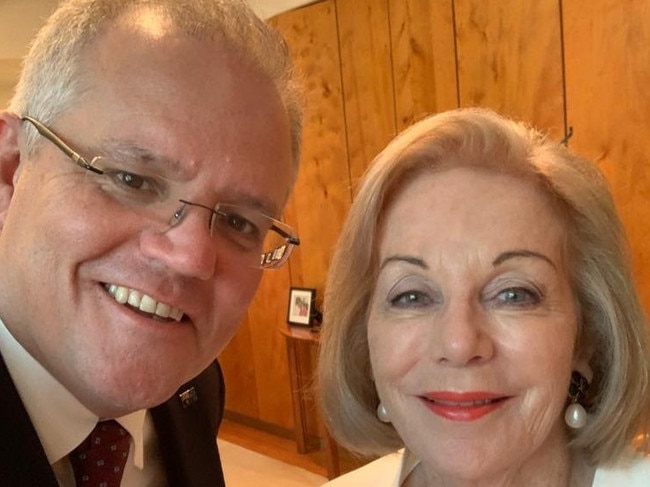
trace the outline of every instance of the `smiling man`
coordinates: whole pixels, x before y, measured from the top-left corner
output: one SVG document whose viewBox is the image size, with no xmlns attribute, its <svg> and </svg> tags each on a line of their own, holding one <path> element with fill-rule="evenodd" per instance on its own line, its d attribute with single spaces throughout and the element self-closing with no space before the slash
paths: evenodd
<svg viewBox="0 0 650 487">
<path fill-rule="evenodd" d="M 214 358 L 231 339 L 256 289 L 263 269 L 283 265 L 298 240 L 292 229 L 278 220 L 296 174 L 300 132 L 300 113 L 284 42 L 240 1 L 194 0 L 75 0 L 63 2 L 34 41 L 9 111 L 0 113 L 0 270 L 0 383 L 2 398 L 1 485 L 71 485 L 104 473 L 86 472 L 76 459 L 94 455 L 77 449 L 92 432 L 94 443 L 109 428 L 126 437 L 125 462 L 110 467 L 117 473 L 105 485 L 223 485 L 215 436 L 223 406 L 221 375 Z"/>
</svg>

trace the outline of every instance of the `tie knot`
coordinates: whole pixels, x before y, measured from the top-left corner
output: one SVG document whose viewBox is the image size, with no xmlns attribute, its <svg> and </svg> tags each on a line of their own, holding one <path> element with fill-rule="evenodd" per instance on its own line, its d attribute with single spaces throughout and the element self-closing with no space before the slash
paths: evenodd
<svg viewBox="0 0 650 487">
<path fill-rule="evenodd" d="M 130 435 L 120 424 L 113 420 L 99 422 L 83 442 L 71 452 L 69 456 L 75 475 L 76 482 L 78 487 L 119 487 L 130 445 Z"/>
</svg>

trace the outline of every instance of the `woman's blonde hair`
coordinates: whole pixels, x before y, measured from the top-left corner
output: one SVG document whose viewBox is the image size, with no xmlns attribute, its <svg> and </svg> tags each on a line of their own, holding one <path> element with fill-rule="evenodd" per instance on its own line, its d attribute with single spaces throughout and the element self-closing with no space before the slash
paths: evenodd
<svg viewBox="0 0 650 487">
<path fill-rule="evenodd" d="M 455 110 L 431 116 L 402 132 L 376 157 L 368 171 L 352 206 L 333 256 L 326 286 L 318 378 L 321 405 L 327 424 L 340 443 L 353 451 L 366 455 L 382 455 L 404 445 L 392 425 L 380 422 L 376 416 L 378 397 L 373 380 L 369 357 L 366 323 L 369 304 L 376 280 L 377 231 L 382 214 L 396 193 L 418 174 L 456 165 L 476 166 L 533 180 L 559 207 L 565 222 L 569 252 L 568 265 L 580 320 L 576 351 L 588 350 L 591 354 L 590 364 L 594 373 L 586 401 L 589 408 L 589 421 L 585 427 L 571 434 L 571 446 L 584 451 L 595 465 L 615 463 L 640 431 L 646 431 L 648 424 L 649 342 L 647 325 L 632 279 L 626 238 L 605 180 L 595 165 L 567 150 L 562 144 L 549 140 L 539 132 L 523 124 L 504 118 L 489 110 L 474 108 Z"/>
</svg>

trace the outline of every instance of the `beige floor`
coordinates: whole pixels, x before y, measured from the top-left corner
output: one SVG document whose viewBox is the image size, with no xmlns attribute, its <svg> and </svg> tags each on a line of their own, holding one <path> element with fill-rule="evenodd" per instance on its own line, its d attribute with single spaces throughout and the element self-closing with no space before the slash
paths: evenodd
<svg viewBox="0 0 650 487">
<path fill-rule="evenodd" d="M 242 487 L 317 487 L 326 482 L 326 478 L 303 469 L 293 466 L 219 439 L 218 443 L 227 486 Z"/>
</svg>

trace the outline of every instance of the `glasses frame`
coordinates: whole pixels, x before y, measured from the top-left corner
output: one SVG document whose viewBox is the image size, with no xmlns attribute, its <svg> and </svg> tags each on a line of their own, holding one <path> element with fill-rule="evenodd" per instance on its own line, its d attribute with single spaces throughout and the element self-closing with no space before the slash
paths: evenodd
<svg viewBox="0 0 650 487">
<path fill-rule="evenodd" d="M 27 115 L 23 115 L 20 120 L 29 122 L 38 132 L 42 136 L 51 142 L 79 167 L 99 175 L 105 175 L 104 171 L 94 165 L 96 161 L 102 158 L 101 156 L 95 156 L 89 161 L 76 151 L 60 138 L 57 134 L 44 124 L 37 119 Z M 281 258 L 276 261 L 268 259 L 270 253 L 261 253 L 261 259 L 260 268 L 265 269 L 273 269 L 281 267 L 288 259 L 294 247 L 300 246 L 300 240 L 293 229 L 287 224 L 267 215 L 261 214 L 272 222 L 270 229 L 274 231 L 284 239 L 286 247 Z M 178 198 L 181 205 L 172 216 L 171 219 L 175 221 L 171 226 L 175 226 L 183 219 L 178 217 L 183 214 L 183 207 L 187 205 L 206 209 L 212 213 L 208 226 L 211 235 L 214 217 L 219 216 L 219 203 L 212 207 L 200 203 L 192 202 L 186 199 Z M 275 252 L 282 247 L 278 247 L 273 251 Z M 229 204 L 228 206 L 238 206 Z"/>
</svg>

